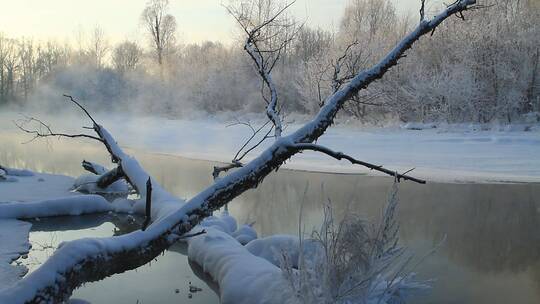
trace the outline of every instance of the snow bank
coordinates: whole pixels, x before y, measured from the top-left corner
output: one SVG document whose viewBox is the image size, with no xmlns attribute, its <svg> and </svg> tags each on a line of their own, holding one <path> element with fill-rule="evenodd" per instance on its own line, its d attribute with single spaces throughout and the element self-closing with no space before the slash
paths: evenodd
<svg viewBox="0 0 540 304">
<path fill-rule="evenodd" d="M 413 124 L 424 130 L 411 130 L 393 127 L 378 128 L 337 125 L 331 128 L 319 139 L 318 143 L 365 161 L 384 165 L 388 168 L 405 171 L 415 167 L 414 176 L 432 181 L 457 182 L 501 182 L 510 181 L 519 182 L 540 181 L 540 128 L 536 127 L 527 132 L 521 127 L 515 128 L 511 126 L 493 127 L 486 130 L 474 125 L 452 126 L 440 126 Z M 229 162 L 238 149 L 251 134 L 251 130 L 242 126 L 226 127 L 229 123 L 217 120 L 165 120 L 149 117 L 143 118 L 127 117 L 123 119 L 112 119 L 103 121 L 125 146 L 150 152 L 162 153 L 204 160 Z M 283 168 L 302 170 L 344 173 L 358 173 L 377 174 L 360 167 L 351 165 L 345 161 L 340 162 L 319 153 L 306 152 L 296 156 Z M 294 122 L 284 131 L 285 135 L 294 131 L 302 125 Z M 268 141 L 250 154 L 254 157 L 274 141 Z M 184 133 L 177 130 L 189 130 Z"/>
<path fill-rule="evenodd" d="M 540 126 L 512 125 L 481 126 L 472 124 L 452 125 L 438 124 L 433 128 L 434 124 L 411 123 L 403 126 L 393 126 L 381 128 L 347 125 L 337 125 L 332 127 L 317 142 L 336 151 L 344 152 L 360 160 L 384 165 L 388 168 L 403 171 L 415 168 L 413 176 L 431 181 L 459 182 L 540 182 Z M 191 120 L 165 120 L 159 117 L 139 117 L 116 115 L 112 116 L 100 115 L 100 119 L 124 146 L 148 152 L 176 155 L 196 159 L 229 162 L 239 148 L 251 134 L 251 130 L 244 126 L 227 127 L 231 122 L 218 118 L 202 118 Z M 319 153 L 306 152 L 296 156 L 283 167 L 288 169 L 345 173 L 356 173 L 377 174 L 360 167 L 351 165 L 345 161 L 340 162 Z M 45 120 L 54 121 L 57 129 L 71 129 L 76 120 L 60 120 L 51 118 Z M 301 126 L 301 121 L 290 123 L 283 134 L 291 133 Z M 253 157 L 274 142 L 268 141 L 251 153 Z M 8 125 L 4 128 L 4 132 L 19 132 L 12 126 Z M 1 115 L 11 119 L 18 116 L 15 112 Z M 257 126 L 257 117 L 250 117 L 253 124 Z M 409 130 L 401 127 L 412 128 L 416 127 L 423 130 Z"/>
<path fill-rule="evenodd" d="M 248 243 L 245 247 L 253 255 L 263 258 L 278 267 L 282 267 L 283 256 L 285 253 L 293 268 L 299 268 L 300 254 L 300 241 L 297 236 L 287 235 L 273 235 L 263 238 L 254 240 Z M 320 250 L 320 243 L 309 239 L 303 241 L 302 246 L 305 256 L 306 256 L 313 252 Z"/>
<path fill-rule="evenodd" d="M 36 173 L 26 170 L 17 170 L 17 173 L 25 173 L 14 176 L 9 174 L 6 176 L 13 179 L 13 182 L 6 183 L 4 182 L 0 182 L 0 202 L 24 202 L 53 199 L 60 197 L 76 196 L 77 194 L 70 191 L 73 185 L 74 179 L 70 177 L 60 175 Z"/>
<path fill-rule="evenodd" d="M 80 195 L 78 196 L 74 196 L 62 198 L 22 203 L 21 202 L 1 203 L 0 206 L 0 218 L 12 218 L 23 219 L 41 217 L 45 217 L 65 215 L 77 215 L 93 213 L 107 212 L 113 210 L 113 205 L 100 195 Z"/>
<path fill-rule="evenodd" d="M 30 245 L 28 241 L 29 232 L 31 227 L 30 223 L 25 222 L 13 219 L 0 219 L 0 290 L 16 282 L 21 276 L 25 274 L 27 270 L 24 266 L 18 265 L 11 265 L 11 262 L 16 260 L 30 249 Z"/>
<path fill-rule="evenodd" d="M 25 177 L 34 176 L 34 174 L 33 172 L 29 170 L 9 168 L 5 167 L 0 167 L 0 171 L 4 171 L 6 175 L 17 176 L 23 176 Z"/>
</svg>

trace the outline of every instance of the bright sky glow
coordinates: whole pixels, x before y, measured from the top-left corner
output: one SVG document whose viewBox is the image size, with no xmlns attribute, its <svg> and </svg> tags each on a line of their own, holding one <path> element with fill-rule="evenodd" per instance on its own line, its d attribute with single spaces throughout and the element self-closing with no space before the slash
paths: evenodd
<svg viewBox="0 0 540 304">
<path fill-rule="evenodd" d="M 41 40 L 53 39 L 61 42 L 75 39 L 78 33 L 90 30 L 98 25 L 103 29 L 110 41 L 117 41 L 128 39 L 143 42 L 145 37 L 140 26 L 139 17 L 145 5 L 147 0 L 95 0 L 91 1 L 81 0 L 0 0 L 0 33 L 12 37 L 26 37 Z M 170 0 L 170 11 L 177 19 L 180 41 L 185 43 L 206 41 L 204 40 L 231 42 L 237 32 L 233 21 L 220 3 L 228 3 L 228 0 Z M 308 25 L 330 29 L 336 28 L 342 15 L 344 7 L 349 0 L 298 0 L 294 5 L 291 12 L 301 21 L 306 21 Z M 418 10 L 420 0 L 393 0 L 397 5 L 400 12 Z"/>
</svg>

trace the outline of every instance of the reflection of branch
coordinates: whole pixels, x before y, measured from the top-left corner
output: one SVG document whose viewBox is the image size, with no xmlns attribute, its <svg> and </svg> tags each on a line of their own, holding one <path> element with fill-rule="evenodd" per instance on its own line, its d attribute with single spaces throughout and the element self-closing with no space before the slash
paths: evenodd
<svg viewBox="0 0 540 304">
<path fill-rule="evenodd" d="M 350 156 L 340 152 L 336 152 L 327 148 L 323 146 L 314 144 L 306 143 L 298 143 L 300 144 L 295 144 L 291 147 L 300 151 L 308 150 L 320 152 L 339 160 L 345 159 L 354 164 L 360 165 L 368 168 L 372 170 L 378 171 L 391 176 L 395 176 L 399 182 L 402 178 L 404 180 L 408 180 L 419 183 L 424 184 L 427 182 L 407 175 L 412 169 L 402 174 L 387 169 L 380 165 L 376 165 L 362 161 L 356 159 Z"/>
</svg>

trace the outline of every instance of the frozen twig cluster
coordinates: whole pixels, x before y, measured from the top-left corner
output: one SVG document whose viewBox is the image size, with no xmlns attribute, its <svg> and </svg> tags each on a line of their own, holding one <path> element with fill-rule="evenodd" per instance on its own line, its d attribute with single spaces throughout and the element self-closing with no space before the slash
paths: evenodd
<svg viewBox="0 0 540 304">
<path fill-rule="evenodd" d="M 398 246 L 398 224 L 396 218 L 396 209 L 398 204 L 397 191 L 397 183 L 394 183 L 381 219 L 376 223 L 370 223 L 355 215 L 348 214 L 341 220 L 337 219 L 333 213 L 331 203 L 325 206 L 323 222 L 319 230 L 313 231 L 311 239 L 305 239 L 300 235 L 299 261 L 297 268 L 290 263 L 291 259 L 285 251 L 283 254 L 281 267 L 286 275 L 290 288 L 300 303 L 401 303 L 414 290 L 429 288 L 426 284 L 413 281 L 413 272 L 409 268 L 410 257 L 405 257 L 405 248 Z"/>
</svg>

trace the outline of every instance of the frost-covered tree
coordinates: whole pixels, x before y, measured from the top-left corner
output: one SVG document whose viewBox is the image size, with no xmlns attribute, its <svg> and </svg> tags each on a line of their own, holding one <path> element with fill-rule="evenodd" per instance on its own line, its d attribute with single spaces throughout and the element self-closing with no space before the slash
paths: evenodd
<svg viewBox="0 0 540 304">
<path fill-rule="evenodd" d="M 136 70 L 140 66 L 142 57 L 143 51 L 135 42 L 125 41 L 115 47 L 112 57 L 112 61 L 115 69 L 121 74 L 132 71 Z"/>
<path fill-rule="evenodd" d="M 0 105 L 5 104 L 11 101 L 15 98 L 15 80 L 18 61 L 17 60 L 16 47 L 16 43 L 14 40 L 7 38 L 0 34 Z"/>
<path fill-rule="evenodd" d="M 90 37 L 88 49 L 87 53 L 90 58 L 93 65 L 96 69 L 100 69 L 104 66 L 107 55 L 109 51 L 109 44 L 102 28 L 98 26 L 93 29 Z"/>
<path fill-rule="evenodd" d="M 161 66 L 163 65 L 164 57 L 175 48 L 176 36 L 176 22 L 175 17 L 168 13 L 169 0 L 150 0 L 143 11 L 141 17 L 142 22 L 149 36 L 151 47 L 153 50 L 157 63 Z"/>
</svg>

